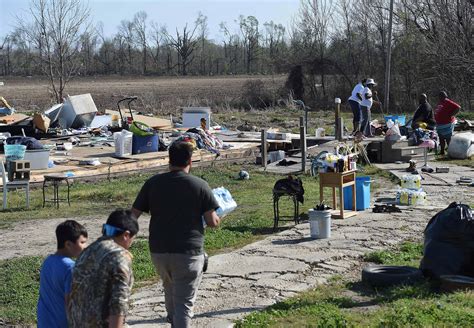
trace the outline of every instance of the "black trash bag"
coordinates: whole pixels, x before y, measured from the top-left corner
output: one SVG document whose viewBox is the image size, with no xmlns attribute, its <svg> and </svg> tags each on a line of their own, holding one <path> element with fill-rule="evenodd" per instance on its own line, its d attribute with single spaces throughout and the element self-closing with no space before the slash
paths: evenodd
<svg viewBox="0 0 474 328">
<path fill-rule="evenodd" d="M 6 144 L 11 145 L 17 144 L 26 146 L 26 150 L 44 149 L 44 146 L 36 139 L 32 137 L 14 136 L 13 136 L 6 139 Z"/>
<path fill-rule="evenodd" d="M 296 195 L 298 201 L 303 204 L 304 202 L 304 190 L 302 182 L 299 178 L 289 175 L 287 178 L 281 179 L 276 182 L 273 189 L 274 194 Z"/>
<path fill-rule="evenodd" d="M 426 277 L 438 279 L 442 275 L 461 275 L 474 277 L 474 222 L 471 208 L 467 205 L 453 202 L 445 209 L 436 214 L 429 222 L 424 232 L 424 255 L 420 264 L 420 268 Z"/>
</svg>

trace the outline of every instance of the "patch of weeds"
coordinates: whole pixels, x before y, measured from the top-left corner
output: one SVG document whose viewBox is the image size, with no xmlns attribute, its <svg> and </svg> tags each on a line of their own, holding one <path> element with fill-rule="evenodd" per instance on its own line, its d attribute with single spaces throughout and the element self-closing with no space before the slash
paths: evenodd
<svg viewBox="0 0 474 328">
<path fill-rule="evenodd" d="M 43 258 L 41 257 L 24 257 L 0 261 L 0 318 L 7 323 L 18 324 L 22 324 L 34 322 L 36 318 L 36 311 L 39 292 L 39 274 Z"/>
<path fill-rule="evenodd" d="M 372 262 L 377 264 L 392 265 L 410 265 L 414 264 L 414 261 L 419 261 L 419 260 L 423 253 L 423 245 L 419 243 L 407 242 L 403 242 L 397 250 L 385 250 L 377 251 L 369 253 L 364 256 L 364 260 L 368 262 Z"/>
</svg>

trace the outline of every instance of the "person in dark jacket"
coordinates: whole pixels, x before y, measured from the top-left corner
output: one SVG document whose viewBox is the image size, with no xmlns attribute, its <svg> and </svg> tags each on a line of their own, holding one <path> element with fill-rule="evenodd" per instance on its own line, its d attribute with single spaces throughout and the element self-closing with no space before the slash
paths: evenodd
<svg viewBox="0 0 474 328">
<path fill-rule="evenodd" d="M 426 123 L 426 128 L 430 130 L 434 130 L 436 123 L 434 119 L 433 110 L 427 99 L 427 95 L 423 93 L 419 95 L 419 105 L 413 117 L 411 127 L 414 129 L 419 128 L 422 123 Z"/>
</svg>

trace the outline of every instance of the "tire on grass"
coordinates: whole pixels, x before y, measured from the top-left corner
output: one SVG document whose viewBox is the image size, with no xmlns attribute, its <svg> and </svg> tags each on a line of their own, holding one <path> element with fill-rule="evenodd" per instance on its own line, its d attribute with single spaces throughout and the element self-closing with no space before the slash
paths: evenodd
<svg viewBox="0 0 474 328">
<path fill-rule="evenodd" d="M 387 287 L 402 284 L 408 285 L 409 284 L 413 284 L 421 280 L 423 276 L 420 270 L 416 268 L 405 266 L 391 266 L 382 265 L 378 266 L 371 266 L 365 267 L 362 271 L 362 281 L 367 283 L 375 287 Z"/>
</svg>

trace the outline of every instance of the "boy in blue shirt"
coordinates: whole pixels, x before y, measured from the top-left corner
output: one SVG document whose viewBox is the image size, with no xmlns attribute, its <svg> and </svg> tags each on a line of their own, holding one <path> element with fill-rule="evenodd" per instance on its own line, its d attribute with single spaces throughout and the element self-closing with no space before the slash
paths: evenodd
<svg viewBox="0 0 474 328">
<path fill-rule="evenodd" d="M 40 274 L 40 285 L 37 315 L 37 328 L 43 328 L 68 327 L 68 323 L 66 313 L 66 306 L 71 288 L 72 272 L 74 264 L 72 258 L 78 257 L 82 251 L 86 246 L 88 235 L 87 231 L 84 226 L 73 220 L 67 220 L 57 226 L 56 230 L 57 244 L 57 252 L 47 257 L 43 263 Z"/>
</svg>

